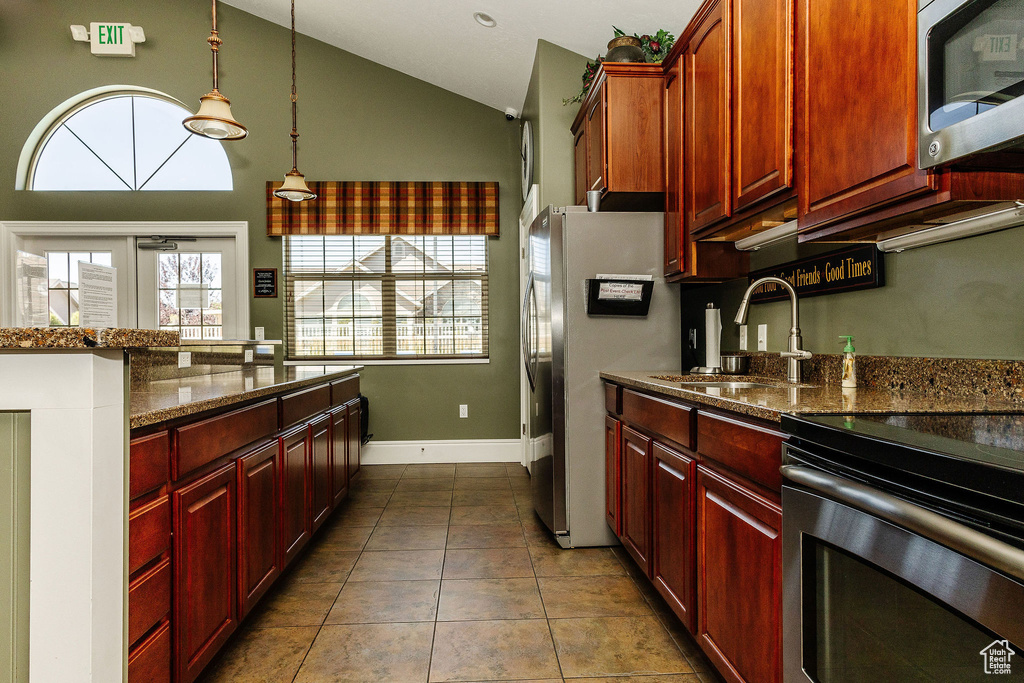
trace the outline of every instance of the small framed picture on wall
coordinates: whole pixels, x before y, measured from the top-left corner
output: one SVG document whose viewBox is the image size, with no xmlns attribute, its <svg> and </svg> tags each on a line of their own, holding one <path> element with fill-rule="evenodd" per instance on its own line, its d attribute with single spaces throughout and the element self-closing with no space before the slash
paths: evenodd
<svg viewBox="0 0 1024 683">
<path fill-rule="evenodd" d="M 278 272 L 277 268 L 253 268 L 253 298 L 276 298 L 278 295 L 278 281 L 277 276 Z"/>
</svg>

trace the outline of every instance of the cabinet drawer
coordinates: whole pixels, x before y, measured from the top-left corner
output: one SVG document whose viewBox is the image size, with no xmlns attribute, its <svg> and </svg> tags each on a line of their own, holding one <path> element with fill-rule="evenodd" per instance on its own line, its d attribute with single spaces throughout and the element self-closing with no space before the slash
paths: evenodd
<svg viewBox="0 0 1024 683">
<path fill-rule="evenodd" d="M 170 624 L 168 621 L 148 638 L 131 651 L 128 662 L 128 683 L 171 683 L 171 637 Z"/>
<path fill-rule="evenodd" d="M 145 493 L 160 488 L 168 483 L 170 476 L 170 440 L 169 433 L 165 431 L 133 440 L 130 444 L 129 482 L 129 497 L 132 501 Z"/>
<path fill-rule="evenodd" d="M 781 492 L 781 445 L 785 438 L 783 434 L 766 428 L 717 415 L 701 412 L 697 417 L 698 433 L 698 452 L 740 474 L 776 492 Z"/>
<path fill-rule="evenodd" d="M 175 480 L 179 480 L 186 474 L 228 453 L 277 431 L 277 399 L 267 401 L 188 425 L 177 429 L 177 452 L 172 461 L 172 475 Z"/>
<path fill-rule="evenodd" d="M 327 384 L 322 385 L 287 395 L 281 398 L 282 410 L 282 427 L 288 427 L 318 413 L 328 410 L 331 405 L 331 387 Z"/>
<path fill-rule="evenodd" d="M 606 411 L 617 416 L 621 412 L 622 388 L 616 384 L 605 383 L 605 397 Z"/>
<path fill-rule="evenodd" d="M 359 375 L 349 377 L 330 383 L 331 391 L 331 406 L 340 406 L 357 397 L 359 392 Z"/>
<path fill-rule="evenodd" d="M 171 529 L 171 510 L 169 496 L 165 496 L 137 508 L 129 513 L 129 573 L 132 573 L 158 556 L 170 547 Z"/>
<path fill-rule="evenodd" d="M 128 588 L 129 610 L 128 642 L 132 644 L 170 613 L 171 606 L 171 582 L 172 578 L 170 557 L 131 581 Z"/>
<path fill-rule="evenodd" d="M 627 389 L 622 389 L 621 412 L 623 418 L 663 436 L 689 449 L 694 449 L 695 426 L 694 426 L 696 411 L 691 407 L 659 399 Z"/>
</svg>

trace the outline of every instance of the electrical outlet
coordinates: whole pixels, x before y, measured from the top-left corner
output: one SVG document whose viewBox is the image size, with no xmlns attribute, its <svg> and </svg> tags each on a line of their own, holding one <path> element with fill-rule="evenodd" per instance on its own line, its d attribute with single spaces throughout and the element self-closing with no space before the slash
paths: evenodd
<svg viewBox="0 0 1024 683">
<path fill-rule="evenodd" d="M 251 349 L 246 349 L 244 352 L 244 363 L 252 363 L 254 360 L 254 351 Z"/>
<path fill-rule="evenodd" d="M 758 324 L 757 351 L 767 351 L 767 340 L 768 328 L 767 324 Z"/>
<path fill-rule="evenodd" d="M 254 327 L 254 337 L 256 341 L 265 341 L 265 327 Z"/>
<path fill-rule="evenodd" d="M 459 404 L 459 418 L 468 418 L 468 405 L 464 404 Z"/>
<path fill-rule="evenodd" d="M 747 324 L 739 325 L 739 346 L 740 350 L 744 351 L 748 350 Z"/>
<path fill-rule="evenodd" d="M 178 368 L 187 368 L 191 367 L 191 352 L 178 352 Z"/>
<path fill-rule="evenodd" d="M 690 345 L 693 349 L 697 347 L 697 329 L 691 328 L 689 331 L 689 337 L 688 335 Z"/>
</svg>

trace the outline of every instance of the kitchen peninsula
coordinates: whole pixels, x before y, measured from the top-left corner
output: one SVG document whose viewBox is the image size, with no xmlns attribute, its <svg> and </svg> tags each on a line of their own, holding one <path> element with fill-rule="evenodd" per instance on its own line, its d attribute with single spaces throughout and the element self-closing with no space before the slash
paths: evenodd
<svg viewBox="0 0 1024 683">
<path fill-rule="evenodd" d="M 0 329 L 0 413 L 18 415 L 29 447 L 18 450 L 13 470 L 24 481 L 15 498 L 13 575 L 17 584 L 12 608 L 27 626 L 28 662 L 35 680 L 123 680 L 124 667 L 148 680 L 169 680 L 172 653 L 182 652 L 180 663 L 193 679 L 279 573 L 346 494 L 349 476 L 359 470 L 359 366 L 284 367 L 273 345 L 262 342 L 201 342 L 179 347 L 178 333 L 142 330 L 16 329 Z M 178 350 L 190 353 L 191 368 L 178 369 Z M 190 591 L 207 591 L 200 606 L 189 599 Z M 194 648 L 171 647 L 187 635 Z M 171 636 L 178 615 L 181 631 Z M 288 549 L 278 547 L 288 533 Z"/>
</svg>

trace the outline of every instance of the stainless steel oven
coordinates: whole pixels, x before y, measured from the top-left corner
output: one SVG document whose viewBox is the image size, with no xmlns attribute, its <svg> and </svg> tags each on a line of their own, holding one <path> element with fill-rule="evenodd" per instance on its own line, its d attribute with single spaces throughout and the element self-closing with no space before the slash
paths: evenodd
<svg viewBox="0 0 1024 683">
<path fill-rule="evenodd" d="M 928 168 L 980 152 L 995 150 L 1024 142 L 1024 0 L 919 0 L 918 41 L 919 161 L 921 168 Z"/>
<path fill-rule="evenodd" d="M 909 449 L 901 460 L 894 460 L 895 450 L 868 439 L 847 449 L 796 438 L 784 447 L 783 526 L 783 663 L 785 683 L 812 681 L 819 683 L 962 681 L 1024 680 L 1024 539 L 1014 505 L 988 506 L 988 493 L 973 491 L 968 478 L 943 476 L 941 467 L 928 466 L 919 448 Z M 950 491 L 959 486 L 964 497 Z"/>
</svg>

